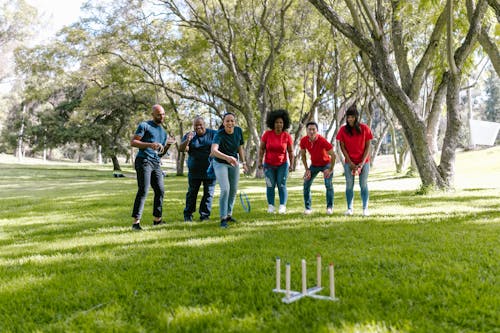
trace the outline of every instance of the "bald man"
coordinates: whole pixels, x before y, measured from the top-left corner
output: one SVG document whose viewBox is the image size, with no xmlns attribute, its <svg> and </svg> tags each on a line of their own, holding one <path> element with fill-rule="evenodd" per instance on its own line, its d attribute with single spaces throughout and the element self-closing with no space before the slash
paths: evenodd
<svg viewBox="0 0 500 333">
<path fill-rule="evenodd" d="M 135 166 L 137 177 L 138 190 L 135 199 L 132 215 L 133 221 L 132 230 L 142 230 L 140 222 L 148 192 L 149 186 L 153 188 L 154 193 L 153 210 L 153 226 L 165 224 L 162 220 L 162 210 L 164 194 L 164 184 L 160 161 L 161 157 L 165 154 L 171 144 L 175 142 L 175 138 L 169 138 L 162 126 L 165 119 L 165 111 L 161 105 L 157 104 L 152 107 L 152 120 L 141 122 L 138 126 L 136 131 L 131 141 L 131 146 L 139 149 L 135 161 Z"/>
</svg>

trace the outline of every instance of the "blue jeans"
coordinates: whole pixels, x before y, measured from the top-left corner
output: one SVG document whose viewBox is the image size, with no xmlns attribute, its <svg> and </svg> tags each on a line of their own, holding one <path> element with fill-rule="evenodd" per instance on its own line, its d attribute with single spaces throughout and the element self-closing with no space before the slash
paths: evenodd
<svg viewBox="0 0 500 333">
<path fill-rule="evenodd" d="M 162 207 L 164 195 L 164 185 L 163 174 L 161 168 L 160 163 L 143 158 L 136 158 L 135 163 L 135 168 L 137 176 L 138 191 L 135 198 L 132 217 L 136 219 L 140 219 L 142 215 L 150 184 L 154 191 L 153 212 L 153 217 L 162 217 Z"/>
<path fill-rule="evenodd" d="M 363 167 L 359 176 L 359 182 L 363 209 L 366 209 L 368 206 L 369 196 L 369 192 L 367 182 L 370 167 L 369 163 L 365 163 Z M 346 182 L 346 187 L 345 194 L 346 192 L 347 209 L 353 209 L 354 187 L 354 180 L 355 176 L 353 175 L 348 163 L 344 163 L 344 170 Z"/>
<path fill-rule="evenodd" d="M 314 180 L 318 173 L 330 168 L 330 164 L 320 167 L 314 166 L 310 166 L 311 177 L 307 180 L 304 180 L 303 189 L 303 193 L 304 199 L 305 209 L 311 209 L 312 200 L 311 197 L 311 186 Z M 327 208 L 333 208 L 334 195 L 334 191 L 332 182 L 333 176 L 333 171 L 328 178 L 324 178 L 324 182 L 326 190 L 326 196 Z"/>
<path fill-rule="evenodd" d="M 196 201 L 200 187 L 203 183 L 203 195 L 200 203 L 199 212 L 201 219 L 207 219 L 210 217 L 212 204 L 214 194 L 216 179 L 209 179 L 193 178 L 188 172 L 188 190 L 186 194 L 186 203 L 184 211 L 184 218 L 192 218 L 192 214 L 196 211 Z"/>
<path fill-rule="evenodd" d="M 220 215 L 221 219 L 232 215 L 235 199 L 237 191 L 240 172 L 239 168 L 223 163 L 213 160 L 213 166 L 217 181 L 220 187 L 220 194 L 219 203 Z"/>
<path fill-rule="evenodd" d="M 275 198 L 275 187 L 277 186 L 278 190 L 280 205 L 286 205 L 287 201 L 287 190 L 286 185 L 288 174 L 289 165 L 287 161 L 285 163 L 279 166 L 271 166 L 267 164 L 263 164 L 266 184 L 266 190 L 267 200 L 268 204 L 274 206 Z"/>
</svg>

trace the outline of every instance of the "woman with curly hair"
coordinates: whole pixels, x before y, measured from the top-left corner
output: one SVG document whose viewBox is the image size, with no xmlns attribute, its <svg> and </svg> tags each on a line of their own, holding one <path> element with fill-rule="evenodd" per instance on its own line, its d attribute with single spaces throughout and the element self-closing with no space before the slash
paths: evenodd
<svg viewBox="0 0 500 333">
<path fill-rule="evenodd" d="M 266 185 L 266 193 L 268 205 L 268 213 L 275 213 L 275 187 L 278 187 L 279 201 L 280 202 L 278 212 L 282 214 L 286 213 L 287 193 L 286 183 L 289 171 L 293 171 L 294 160 L 293 147 L 293 141 L 291 135 L 286 131 L 290 126 L 290 118 L 288 112 L 282 109 L 278 109 L 270 112 L 267 116 L 266 120 L 266 124 L 269 129 L 262 136 L 259 150 L 258 163 L 259 169 L 264 169 Z"/>
</svg>

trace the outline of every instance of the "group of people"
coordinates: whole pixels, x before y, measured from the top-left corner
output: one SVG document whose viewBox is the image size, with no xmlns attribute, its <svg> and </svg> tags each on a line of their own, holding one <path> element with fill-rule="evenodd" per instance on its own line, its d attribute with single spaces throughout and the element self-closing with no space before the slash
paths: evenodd
<svg viewBox="0 0 500 333">
<path fill-rule="evenodd" d="M 236 124 L 236 117 L 234 113 L 225 113 L 222 118 L 222 124 L 218 130 L 206 128 L 204 119 L 198 115 L 193 121 L 193 130 L 184 135 L 179 146 L 179 151 L 188 153 L 188 188 L 184 212 L 184 221 L 191 222 L 196 209 L 196 200 L 201 186 L 203 185 L 203 194 L 199 208 L 200 221 L 210 220 L 216 182 L 220 188 L 219 206 L 220 224 L 221 228 L 227 228 L 230 222 L 236 222 L 232 215 L 237 192 L 241 165 L 244 172 L 249 172 L 245 158 L 243 131 Z M 157 104 L 152 107 L 152 120 L 140 123 L 131 141 L 131 145 L 139 149 L 135 161 L 138 188 L 132 214 L 134 230 L 142 230 L 140 222 L 150 184 L 154 191 L 153 212 L 153 225 L 160 225 L 165 223 L 162 219 L 162 207 L 164 192 L 163 175 L 159 161 L 176 139 L 168 136 L 162 126 L 165 116 L 165 112 L 162 106 Z M 276 213 L 275 189 L 278 189 L 279 202 L 278 213 L 285 214 L 288 195 L 286 186 L 289 173 L 294 171 L 293 139 L 287 131 L 290 127 L 291 121 L 287 110 L 278 109 L 270 112 L 266 119 L 267 130 L 262 135 L 258 157 L 258 168 L 264 171 L 268 213 Z M 370 143 L 373 138 L 370 128 L 359 121 L 359 114 L 354 104 L 346 112 L 346 124 L 340 128 L 336 138 L 339 142 L 344 159 L 344 171 L 346 182 L 347 215 L 353 215 L 354 181 L 358 175 L 362 198 L 363 216 L 369 216 L 368 206 L 369 194 L 367 183 L 370 166 Z M 312 213 L 311 187 L 316 176 L 322 171 L 326 190 L 326 214 L 332 214 L 334 205 L 334 191 L 332 181 L 336 158 L 332 144 L 318 133 L 318 123 L 310 122 L 306 124 L 307 135 L 300 140 L 300 156 L 305 169 L 303 191 L 305 209 L 304 214 L 308 215 Z M 308 164 L 307 152 L 310 158 Z"/>
</svg>

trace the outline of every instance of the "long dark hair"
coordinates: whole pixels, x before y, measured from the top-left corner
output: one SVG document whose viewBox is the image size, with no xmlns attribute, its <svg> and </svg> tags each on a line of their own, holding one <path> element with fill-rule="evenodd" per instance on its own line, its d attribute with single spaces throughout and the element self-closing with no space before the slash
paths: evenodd
<svg viewBox="0 0 500 333">
<path fill-rule="evenodd" d="M 225 113 L 224 113 L 222 117 L 222 122 L 220 126 L 219 125 L 219 130 L 222 129 L 224 129 L 224 123 L 223 123 L 226 116 L 231 115 L 236 118 L 236 117 L 235 113 L 229 112 Z"/>
<path fill-rule="evenodd" d="M 347 110 L 345 114 L 346 118 L 350 115 L 355 117 L 355 121 L 352 127 L 349 124 L 346 119 L 346 129 L 349 135 L 351 136 L 355 133 L 353 133 L 353 127 L 359 135 L 360 133 L 361 135 L 361 131 L 359 119 L 359 114 L 356 108 L 356 104 L 352 104 Z"/>
</svg>

